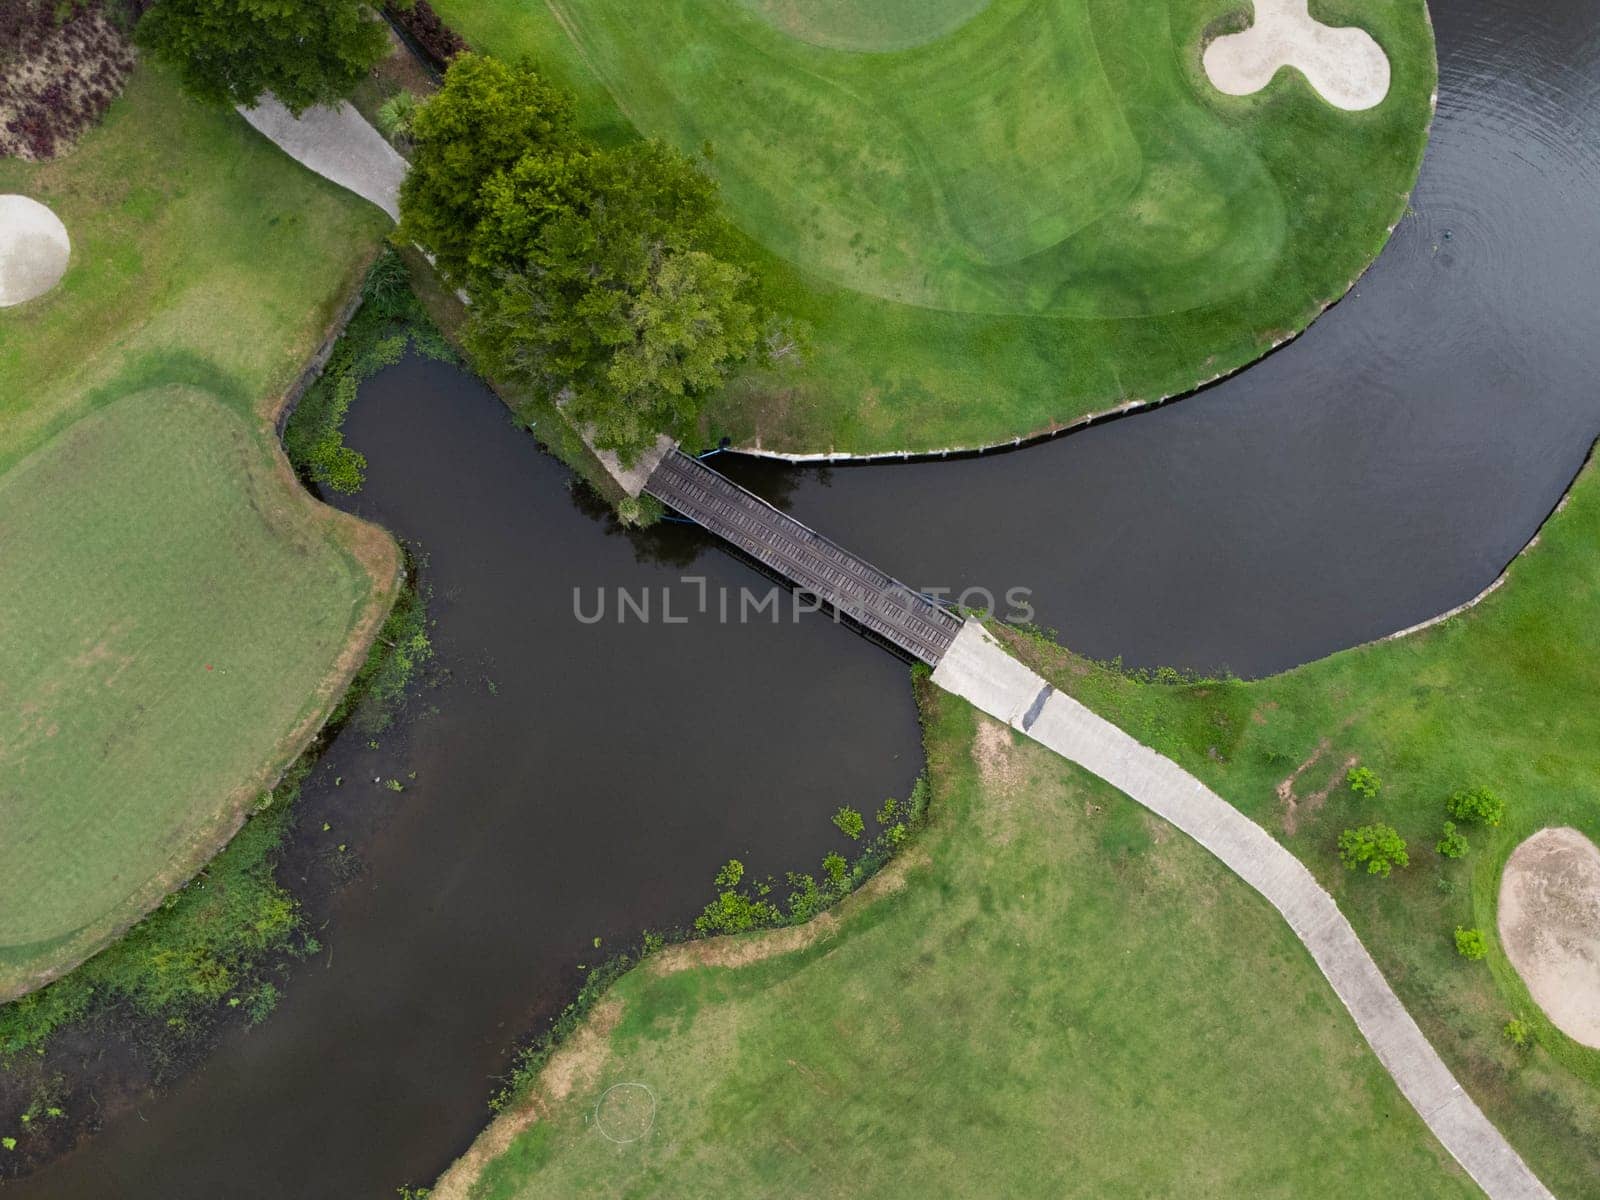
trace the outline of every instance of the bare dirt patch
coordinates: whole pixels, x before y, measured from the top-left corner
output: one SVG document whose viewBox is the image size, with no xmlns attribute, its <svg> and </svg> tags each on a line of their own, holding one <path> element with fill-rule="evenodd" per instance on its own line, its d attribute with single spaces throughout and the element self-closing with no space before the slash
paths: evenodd
<svg viewBox="0 0 1600 1200">
<path fill-rule="evenodd" d="M 517 1136 L 547 1113 L 551 1104 L 567 1099 L 579 1087 L 594 1087 L 610 1054 L 609 1037 L 621 1019 L 624 1005 L 617 999 L 608 999 L 598 1004 L 574 1033 L 552 1055 L 540 1074 L 539 1083 L 524 1104 L 495 1118 L 464 1155 L 457 1159 L 429 1193 L 433 1200 L 466 1200 L 485 1166 L 504 1152 Z"/>
<path fill-rule="evenodd" d="M 1507 862 L 1500 887 L 1497 922 L 1501 944 L 1534 999 L 1557 1027 L 1582 1044 L 1600 1049 L 1600 849 L 1577 829 L 1563 827 L 1543 829 L 1520 843 Z"/>
<path fill-rule="evenodd" d="M 1319 763 L 1330 748 L 1330 740 L 1324 737 L 1309 757 L 1275 787 L 1276 797 L 1284 807 L 1281 822 L 1284 833 L 1293 836 L 1297 831 L 1301 820 L 1312 816 L 1323 805 L 1346 774 L 1359 760 L 1359 756 L 1351 755 L 1336 766 L 1322 787 L 1306 796 L 1299 796 L 1295 791 L 1295 785 L 1304 774 Z"/>
<path fill-rule="evenodd" d="M 998 846 L 1008 844 L 1026 819 L 1023 810 L 1027 803 L 1028 774 L 1010 728 L 992 720 L 984 720 L 979 722 L 971 753 L 983 784 L 982 795 L 987 817 L 979 824 L 987 838 Z"/>
<path fill-rule="evenodd" d="M 899 853 L 873 877 L 843 901 L 838 909 L 822 913 L 803 924 L 747 934 L 731 935 L 683 943 L 669 948 L 651 958 L 647 966 L 657 974 L 668 975 L 684 970 L 706 967 L 736 968 L 806 948 L 832 933 L 840 925 L 839 913 L 897 891 L 904 886 L 908 871 L 931 861 L 923 850 L 917 849 Z"/>
</svg>

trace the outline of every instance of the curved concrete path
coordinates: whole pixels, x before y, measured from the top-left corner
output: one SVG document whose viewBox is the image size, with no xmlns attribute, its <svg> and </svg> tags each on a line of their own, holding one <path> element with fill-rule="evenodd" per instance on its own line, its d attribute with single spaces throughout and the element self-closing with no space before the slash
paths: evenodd
<svg viewBox="0 0 1600 1200">
<path fill-rule="evenodd" d="M 397 222 L 399 218 L 399 190 L 408 168 L 406 160 L 345 100 L 336 107 L 312 107 L 296 118 L 271 94 L 263 96 L 255 107 L 237 109 L 247 122 L 307 168 L 373 202 Z"/>
<path fill-rule="evenodd" d="M 1309 951 L 1382 1063 L 1433 1133 L 1492 1200 L 1554 1200 L 1549 1192 L 1455 1080 L 1398 999 L 1334 901 L 1302 863 L 1261 828 L 1181 768 L 1051 686 L 999 646 L 978 623 L 969 621 L 933 674 L 934 682 L 1110 783 L 1199 842 L 1277 908 Z"/>
</svg>

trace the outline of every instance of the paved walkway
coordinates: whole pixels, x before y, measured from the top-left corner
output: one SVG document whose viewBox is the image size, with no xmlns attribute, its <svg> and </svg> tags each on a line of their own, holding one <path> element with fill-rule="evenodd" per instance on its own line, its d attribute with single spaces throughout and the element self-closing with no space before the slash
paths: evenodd
<svg viewBox="0 0 1600 1200">
<path fill-rule="evenodd" d="M 313 107 L 296 119 L 276 98 L 266 94 L 254 109 L 238 109 L 245 120 L 270 140 L 309 169 L 373 202 L 397 222 L 399 218 L 399 189 L 409 164 L 348 102 L 341 101 L 337 107 Z"/>
<path fill-rule="evenodd" d="M 1337 905 L 1301 862 L 1261 828 L 1182 769 L 1050 685 L 1011 656 L 976 623 L 968 622 L 933 674 L 934 682 L 1107 781 L 1199 842 L 1277 908 L 1309 951 L 1397 1086 L 1448 1150 L 1492 1200 L 1554 1200 L 1545 1188 L 1457 1082 L 1401 1004 Z"/>
</svg>

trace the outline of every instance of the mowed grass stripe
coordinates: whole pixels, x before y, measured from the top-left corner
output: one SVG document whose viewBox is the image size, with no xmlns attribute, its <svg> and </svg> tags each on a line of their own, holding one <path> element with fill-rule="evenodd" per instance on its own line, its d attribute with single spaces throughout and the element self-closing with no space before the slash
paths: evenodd
<svg viewBox="0 0 1600 1200">
<path fill-rule="evenodd" d="M 0 714 L 0 961 L 6 968 L 123 910 L 155 875 L 178 883 L 217 826 L 237 817 L 241 789 L 252 799 L 284 734 L 316 709 L 329 663 L 338 658 L 367 599 L 370 585 L 363 568 L 305 513 L 310 502 L 275 467 L 243 419 L 201 392 L 169 388 L 128 397 L 79 422 L 0 480 Z"/>
<path fill-rule="evenodd" d="M 737 967 L 700 965 L 665 975 L 652 960 L 623 978 L 598 1009 L 598 1043 L 583 1033 L 547 1080 L 571 1089 L 535 1100 L 539 1116 L 469 1189 L 475 1200 L 638 1196 L 992 1196 L 1389 1197 L 1399 1177 L 1414 1197 L 1476 1196 L 1393 1086 L 1307 955 L 1274 911 L 1200 848 L 1098 781 L 946 695 L 924 696 L 933 789 L 932 823 L 892 872 L 906 871 L 901 888 L 848 902 L 808 949 Z M 638 1141 L 618 1146 L 596 1129 L 594 1107 L 609 1087 L 627 1081 L 647 1084 L 658 1100 L 653 1127 Z M 689 962 L 720 947 L 687 947 Z"/>
</svg>

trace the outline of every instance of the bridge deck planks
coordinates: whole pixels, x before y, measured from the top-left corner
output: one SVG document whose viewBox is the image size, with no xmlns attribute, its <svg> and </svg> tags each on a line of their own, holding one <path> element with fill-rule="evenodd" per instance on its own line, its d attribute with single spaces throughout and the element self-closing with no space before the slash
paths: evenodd
<svg viewBox="0 0 1600 1200">
<path fill-rule="evenodd" d="M 689 455 L 675 449 L 665 456 L 645 484 L 646 491 L 731 544 L 850 620 L 931 666 L 937 666 L 963 626 L 961 618 L 787 515 Z"/>
</svg>

